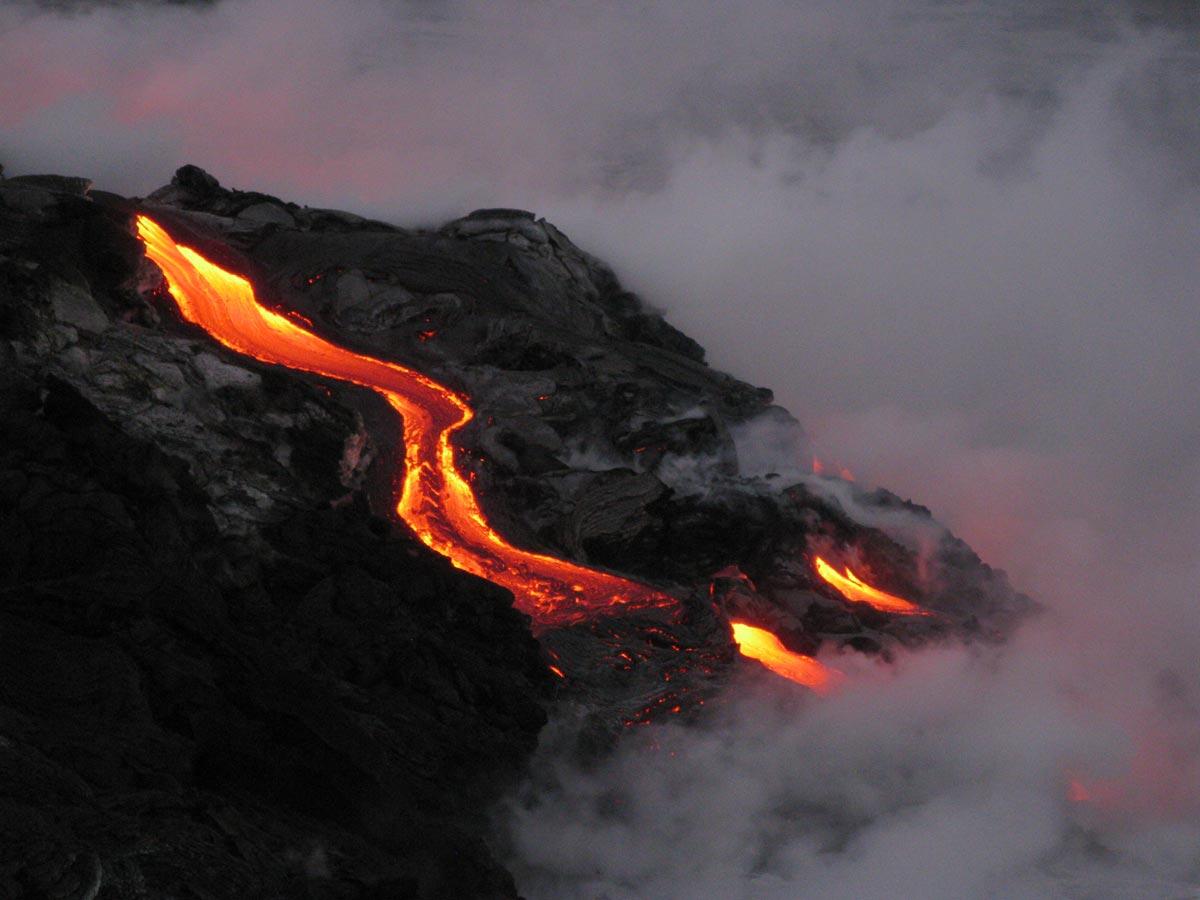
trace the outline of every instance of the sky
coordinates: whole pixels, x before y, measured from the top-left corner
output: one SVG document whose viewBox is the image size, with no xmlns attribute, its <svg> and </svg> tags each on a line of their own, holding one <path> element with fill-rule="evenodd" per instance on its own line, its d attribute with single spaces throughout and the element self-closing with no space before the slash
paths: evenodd
<svg viewBox="0 0 1200 900">
<path fill-rule="evenodd" d="M 1186 896 L 1200 877 L 1200 356 L 1200 17 L 1193 2 L 791 0 L 390 2 L 227 0 L 210 5 L 6 5 L 0 9 L 0 54 L 9 76 L 0 92 L 0 160 L 9 175 L 42 170 L 89 176 L 106 189 L 145 195 L 186 161 L 204 166 L 226 184 L 417 226 L 489 205 L 534 209 L 612 265 L 624 282 L 707 348 L 711 364 L 771 389 L 807 428 L 819 454 L 926 506 L 1048 610 L 1001 651 L 936 648 L 885 667 L 838 659 L 854 676 L 841 694 L 813 703 L 753 677 L 706 730 L 664 729 L 597 769 L 581 770 L 547 735 L 540 771 L 506 814 L 512 865 L 529 897 L 880 896 L 900 884 L 907 896 Z M 1091 786 L 1091 802 L 1069 802 L 1064 784 L 1075 771 Z"/>
</svg>

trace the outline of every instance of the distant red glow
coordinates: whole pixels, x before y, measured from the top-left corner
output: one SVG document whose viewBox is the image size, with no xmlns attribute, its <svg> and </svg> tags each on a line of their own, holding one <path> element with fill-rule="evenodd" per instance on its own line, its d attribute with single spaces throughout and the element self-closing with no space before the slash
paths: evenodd
<svg viewBox="0 0 1200 900">
<path fill-rule="evenodd" d="M 1164 820 L 1193 819 L 1200 811 L 1200 760 L 1194 751 L 1200 744 L 1200 728 L 1195 722 L 1177 718 L 1166 722 L 1153 720 L 1130 721 L 1129 726 L 1134 733 L 1131 753 L 1116 766 L 1110 759 L 1103 775 L 1097 775 L 1078 765 L 1070 767 L 1066 774 L 1066 795 L 1069 802 L 1107 816 L 1149 816 Z"/>
<path fill-rule="evenodd" d="M 1106 809 L 1114 809 L 1118 804 L 1121 797 L 1121 791 L 1119 785 L 1113 780 L 1085 779 L 1080 776 L 1069 776 L 1067 790 L 1067 797 L 1070 802 L 1076 804 L 1093 806 Z"/>
<path fill-rule="evenodd" d="M 827 468 L 827 464 L 818 457 L 812 456 L 812 472 L 817 475 L 823 475 Z M 855 481 L 855 477 L 852 471 L 846 466 L 835 463 L 838 471 L 838 476 L 844 480 L 849 481 Z"/>
</svg>

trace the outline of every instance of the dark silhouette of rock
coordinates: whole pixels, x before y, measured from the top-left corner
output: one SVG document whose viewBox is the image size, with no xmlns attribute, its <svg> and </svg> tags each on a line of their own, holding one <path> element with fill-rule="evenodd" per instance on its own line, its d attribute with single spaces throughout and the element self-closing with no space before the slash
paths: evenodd
<svg viewBox="0 0 1200 900">
<path fill-rule="evenodd" d="M 550 678 L 527 626 L 506 592 L 463 573 L 369 510 L 362 495 L 345 486 L 346 440 L 356 432 L 353 414 L 307 416 L 263 441 L 235 464 L 276 473 L 268 516 L 254 491 L 242 501 L 195 474 L 224 455 L 221 431 L 244 417 L 279 416 L 332 401 L 316 386 L 230 366 L 198 339 L 182 355 L 165 352 L 147 321 L 136 287 L 144 269 L 124 223 L 98 208 L 58 210 L 54 201 L 39 227 L 8 228 L 0 262 L 3 363 L 0 395 L 0 743 L 0 896 L 7 898 L 256 897 L 513 897 L 511 878 L 492 861 L 483 839 L 486 809 L 534 748 Z M 93 386 L 115 417 L 102 411 L 66 379 Z M 186 415 L 210 393 L 220 413 Z M 285 492 L 309 477 L 320 487 L 288 498 Z M 132 343 L 101 349 L 121 331 L 130 331 Z M 293 443 L 286 466 L 279 462 L 281 439 Z M 192 448 L 187 460 L 163 450 L 172 446 Z"/>
</svg>

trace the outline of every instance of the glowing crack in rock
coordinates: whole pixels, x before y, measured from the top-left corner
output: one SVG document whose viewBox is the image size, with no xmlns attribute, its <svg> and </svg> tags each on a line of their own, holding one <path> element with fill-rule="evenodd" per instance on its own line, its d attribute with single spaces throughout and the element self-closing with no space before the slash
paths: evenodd
<svg viewBox="0 0 1200 900">
<path fill-rule="evenodd" d="M 160 267 L 183 317 L 229 349 L 264 362 L 371 388 L 381 394 L 403 419 L 406 470 L 396 512 L 428 547 L 449 558 L 455 566 L 513 591 L 518 609 L 530 615 L 539 628 L 572 623 L 615 607 L 638 608 L 671 606 L 676 600 L 662 592 L 615 575 L 512 546 L 491 528 L 467 479 L 457 469 L 451 436 L 473 419 L 473 411 L 463 396 L 411 369 L 347 350 L 323 339 L 288 317 L 259 305 L 250 282 L 215 265 L 190 248 L 179 245 L 150 218 L 138 216 L 137 227 L 149 258 Z"/>
<path fill-rule="evenodd" d="M 840 573 L 818 555 L 814 561 L 816 570 L 820 577 L 850 600 L 868 604 L 876 609 L 894 614 L 930 616 L 932 614 L 913 602 L 870 586 L 860 579 L 846 566 L 844 574 Z"/>
<path fill-rule="evenodd" d="M 810 688 L 818 693 L 826 693 L 841 679 L 841 673 L 809 656 L 792 651 L 785 647 L 776 635 L 764 629 L 734 620 L 731 624 L 734 640 L 742 654 L 759 662 L 765 667 L 776 674 Z"/>
</svg>

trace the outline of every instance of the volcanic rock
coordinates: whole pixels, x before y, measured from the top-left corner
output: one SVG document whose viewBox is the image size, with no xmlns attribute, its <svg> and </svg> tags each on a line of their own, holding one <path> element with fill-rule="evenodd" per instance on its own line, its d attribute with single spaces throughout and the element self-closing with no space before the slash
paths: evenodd
<svg viewBox="0 0 1200 900">
<path fill-rule="evenodd" d="M 374 517 L 350 482 L 369 456 L 361 420 L 315 385 L 243 364 L 195 336 L 170 335 L 151 325 L 138 290 L 146 275 L 123 218 L 95 204 L 62 208 L 56 194 L 36 218 L 7 206 L 0 256 L 0 522 L 0 896 L 7 898 L 512 897 L 516 891 L 483 842 L 487 806 L 533 751 L 551 676 L 509 594 L 455 569 L 391 523 Z M 110 270 L 93 264 L 106 245 L 116 253 Z"/>
<path fill-rule="evenodd" d="M 611 269 L 532 212 L 482 209 L 433 230 L 413 230 L 223 187 L 204 170 L 187 165 L 146 201 L 128 200 L 55 177 L 0 180 L 0 520 L 0 897 L 514 897 L 514 887 L 486 848 L 488 806 L 523 770 L 554 697 L 590 711 L 586 744 L 603 752 L 625 725 L 697 711 L 737 663 L 727 621 L 731 615 L 771 627 L 795 651 L 880 652 L 933 640 L 999 640 L 1032 605 L 921 507 L 886 493 L 811 474 L 804 430 L 766 391 L 708 367 L 702 349 L 621 285 Z M 223 348 L 183 321 L 132 231 L 134 212 L 151 214 L 179 240 L 251 279 L 262 302 L 301 315 L 331 341 L 412 367 L 469 396 L 476 418 L 455 437 L 489 521 L 514 544 L 647 580 L 680 600 L 676 609 L 605 617 L 533 636 L 508 593 L 452 568 L 391 519 L 402 435 L 390 407 L 370 391 L 260 364 Z M 936 613 L 906 618 L 848 601 L 813 572 L 815 552 Z"/>
</svg>

